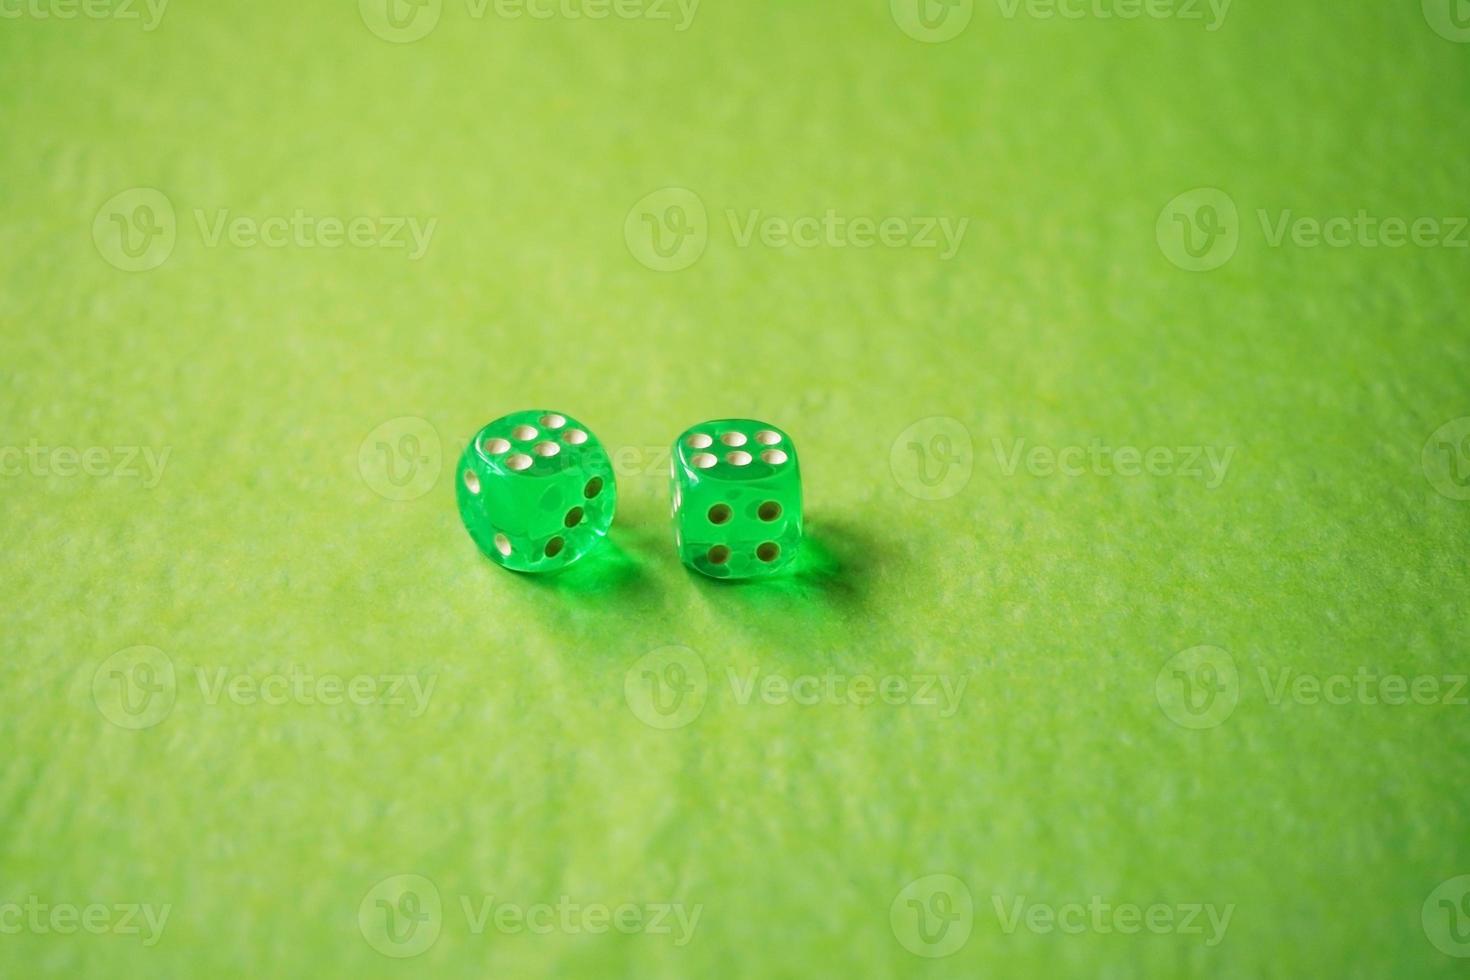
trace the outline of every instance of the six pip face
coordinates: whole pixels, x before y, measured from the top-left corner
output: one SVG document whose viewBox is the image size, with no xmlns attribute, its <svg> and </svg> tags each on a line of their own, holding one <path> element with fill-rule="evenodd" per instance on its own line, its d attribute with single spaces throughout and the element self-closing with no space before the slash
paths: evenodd
<svg viewBox="0 0 1470 980">
<path fill-rule="evenodd" d="M 457 471 L 457 501 L 462 522 L 481 551 L 500 566 L 523 572 L 549 572 L 568 566 L 587 554 L 605 535 L 614 517 L 617 487 L 608 454 L 587 427 L 565 413 L 533 410 L 513 413 L 489 423 L 476 434 L 462 454 Z"/>
<path fill-rule="evenodd" d="M 700 423 L 680 435 L 674 444 L 671 461 L 671 490 L 676 546 L 684 564 L 708 576 L 724 579 L 747 579 L 775 574 L 795 560 L 802 538 L 802 488 L 795 445 L 784 431 L 767 423 L 745 419 L 727 419 Z"/>
</svg>

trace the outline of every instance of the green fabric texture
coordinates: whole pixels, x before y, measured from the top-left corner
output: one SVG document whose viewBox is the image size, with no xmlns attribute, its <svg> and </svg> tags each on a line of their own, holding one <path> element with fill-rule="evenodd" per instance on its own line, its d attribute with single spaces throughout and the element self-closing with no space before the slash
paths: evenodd
<svg viewBox="0 0 1470 980">
<path fill-rule="evenodd" d="M 1470 953 L 1470 708 L 1465 707 L 1470 454 L 1465 131 L 1470 49 L 1452 3 L 1070 2 L 597 1 L 94 4 L 0 0 L 0 337 L 0 559 L 5 645 L 0 661 L 0 972 L 9 977 L 806 977 L 1459 976 Z M 617 519 L 599 551 L 557 578 L 513 575 L 480 556 L 455 514 L 453 461 L 487 420 L 542 405 L 573 413 L 610 449 L 618 479 Z M 768 419 L 800 447 L 807 540 L 792 576 L 743 586 L 706 580 L 680 565 L 669 518 L 668 445 L 688 425 L 725 416 Z"/>
</svg>

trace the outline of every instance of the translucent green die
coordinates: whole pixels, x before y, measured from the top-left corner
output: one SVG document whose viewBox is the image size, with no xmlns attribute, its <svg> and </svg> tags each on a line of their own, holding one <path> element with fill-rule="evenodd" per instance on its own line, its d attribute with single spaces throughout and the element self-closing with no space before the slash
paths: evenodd
<svg viewBox="0 0 1470 980">
<path fill-rule="evenodd" d="M 486 556 L 506 568 L 526 572 L 548 572 L 570 565 L 585 555 L 606 534 L 614 516 L 617 490 L 608 454 L 589 429 L 568 415 L 549 411 L 521 411 L 493 421 L 476 434 L 460 458 L 456 475 L 458 511 L 471 537 Z"/>
<path fill-rule="evenodd" d="M 706 575 L 724 579 L 746 579 L 774 574 L 795 560 L 802 538 L 802 489 L 796 450 L 789 436 L 775 426 L 753 420 L 733 419 L 700 423 L 680 435 L 672 450 L 672 501 L 676 546 L 685 564 Z"/>
</svg>

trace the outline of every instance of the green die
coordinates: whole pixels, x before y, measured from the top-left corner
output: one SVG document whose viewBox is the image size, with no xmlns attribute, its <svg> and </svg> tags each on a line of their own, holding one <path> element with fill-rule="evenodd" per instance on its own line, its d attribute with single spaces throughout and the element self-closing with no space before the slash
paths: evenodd
<svg viewBox="0 0 1470 980">
<path fill-rule="evenodd" d="M 570 565 L 585 555 L 608 531 L 616 507 L 616 486 L 608 453 L 584 425 L 567 415 L 550 411 L 521 411 L 493 421 L 477 433 L 460 458 L 456 479 L 458 508 L 463 523 L 480 550 L 494 562 L 518 572 L 548 572 Z"/>
<path fill-rule="evenodd" d="M 681 434 L 673 446 L 671 472 L 676 545 L 684 564 L 708 576 L 724 579 L 742 579 L 768 576 L 789 565 L 796 558 L 802 539 L 802 489 L 796 450 L 789 436 L 775 426 L 753 420 L 731 419 L 701 423 Z"/>
</svg>

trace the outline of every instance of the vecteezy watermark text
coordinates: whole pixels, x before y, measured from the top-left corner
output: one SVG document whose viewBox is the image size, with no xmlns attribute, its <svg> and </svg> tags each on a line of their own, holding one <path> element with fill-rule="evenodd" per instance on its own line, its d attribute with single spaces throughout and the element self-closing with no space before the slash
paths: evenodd
<svg viewBox="0 0 1470 980">
<path fill-rule="evenodd" d="M 1216 489 L 1224 482 L 1236 451 L 1234 446 L 1154 446 L 1143 448 L 1131 446 L 1109 446 L 1094 438 L 1089 444 L 1058 447 L 1035 445 L 1028 447 L 1025 439 L 1013 439 L 1008 446 L 1003 439 L 996 438 L 991 441 L 995 457 L 1003 476 L 1012 477 L 1024 466 L 1029 475 L 1043 478 L 1057 476 L 1072 478 L 1087 476 L 1101 476 L 1177 478 L 1202 480 L 1207 489 Z"/>
<path fill-rule="evenodd" d="M 1470 249 L 1470 215 L 1423 215 L 1411 217 L 1377 215 L 1362 207 L 1351 213 L 1327 214 L 1301 214 L 1294 208 L 1274 209 L 1256 208 L 1255 216 L 1264 245 L 1273 250 L 1291 248 L 1299 250 L 1332 249 L 1397 250 L 1406 248 L 1458 250 Z M 1176 196 L 1160 213 L 1155 228 L 1157 242 L 1164 256 L 1177 267 L 1194 272 L 1209 272 L 1225 266 L 1236 255 L 1249 223 L 1243 219 L 1234 198 L 1219 188 L 1199 187 Z"/>
<path fill-rule="evenodd" d="M 294 663 L 282 671 L 241 671 L 228 666 L 196 667 L 192 672 L 200 702 L 211 708 L 226 704 L 242 707 L 264 706 L 270 708 L 284 706 L 407 709 L 412 719 L 425 714 L 439 677 L 435 672 L 426 672 L 347 675 L 314 671 Z M 93 673 L 92 696 L 99 713 L 118 727 L 134 730 L 150 728 L 167 719 L 180 696 L 191 694 L 188 685 L 182 681 L 171 657 L 155 647 L 141 646 L 120 650 L 102 661 Z"/>
<path fill-rule="evenodd" d="M 22 902 L 0 902 L 0 934 L 14 935 L 23 933 L 69 935 L 83 932 L 95 935 L 142 936 L 142 946 L 151 948 L 159 942 L 172 909 L 172 904 L 155 905 L 148 903 L 49 903 L 32 894 Z"/>
<path fill-rule="evenodd" d="M 398 958 L 417 956 L 432 946 L 445 928 L 455 926 L 449 911 L 456 907 L 462 919 L 462 931 L 475 938 L 492 931 L 505 935 L 602 935 L 611 933 L 668 937 L 674 947 L 684 947 L 693 939 L 705 907 L 702 903 L 666 902 L 624 902 L 616 904 L 578 900 L 564 894 L 554 900 L 525 903 L 505 901 L 490 893 L 459 894 L 454 905 L 447 903 L 434 883 L 420 874 L 400 874 L 378 881 L 361 900 L 358 911 L 359 927 L 366 942 L 383 955 Z"/>
<path fill-rule="evenodd" d="M 67 21 L 80 18 L 90 20 L 140 21 L 143 32 L 151 32 L 158 27 L 170 0 L 0 0 L 0 20 L 56 20 Z"/>
<path fill-rule="evenodd" d="M 883 706 L 934 712 L 946 720 L 956 714 L 969 680 L 969 674 L 845 672 L 829 668 L 817 674 L 764 670 L 758 665 L 744 669 L 726 667 L 724 672 L 731 702 L 741 708 L 756 704 L 772 707 L 847 707 L 863 709 Z M 719 693 L 719 684 L 712 684 L 702 656 L 684 646 L 666 646 L 645 654 L 624 673 L 624 697 L 632 713 L 650 727 L 665 730 L 685 727 L 698 717 L 708 700 Z"/>
<path fill-rule="evenodd" d="M 1235 909 L 1234 903 L 1219 907 L 1212 903 L 1156 903 L 1145 906 L 1127 902 L 1114 904 L 1097 895 L 1092 896 L 1085 902 L 1073 901 L 1056 904 L 1032 901 L 1023 895 L 1008 897 L 997 894 L 992 896 L 992 905 L 1002 931 L 1010 936 L 1020 929 L 1040 935 L 1056 932 L 1072 935 L 1087 933 L 1132 935 L 1144 932 L 1160 935 L 1200 936 L 1206 948 L 1217 946 L 1224 938 Z"/>
<path fill-rule="evenodd" d="M 474 22 L 491 17 L 508 22 L 535 21 L 599 22 L 611 19 L 673 24 L 674 33 L 682 33 L 691 27 L 702 0 L 463 0 L 464 14 Z M 442 15 L 446 0 L 359 0 L 359 11 L 365 26 L 374 34 L 391 43 L 406 44 L 420 40 L 434 31 Z"/>
<path fill-rule="evenodd" d="M 897 675 L 849 674 L 828 670 L 820 674 L 799 674 L 792 676 L 777 672 L 764 672 L 757 666 L 742 672 L 730 667 L 726 670 L 728 682 L 736 703 L 744 706 L 755 700 L 767 705 L 830 706 L 909 705 L 922 708 L 935 708 L 939 718 L 951 718 L 957 711 L 969 677 L 963 674 L 957 678 L 940 674 Z"/>
<path fill-rule="evenodd" d="M 318 675 L 294 664 L 284 672 L 257 675 L 221 667 L 210 669 L 196 668 L 196 678 L 204 703 L 214 706 L 224 700 L 236 705 L 247 706 L 255 705 L 278 706 L 290 704 L 309 706 L 408 706 L 410 717 L 417 718 L 423 714 L 437 682 L 437 675 L 429 674 L 425 679 L 417 674 L 362 674 L 347 676 L 329 673 Z"/>
<path fill-rule="evenodd" d="M 1325 675 L 1296 671 L 1287 666 L 1271 671 L 1264 667 L 1257 668 L 1260 684 L 1269 703 L 1278 706 L 1286 702 L 1309 706 L 1318 704 L 1339 705 L 1351 704 L 1396 706 L 1409 704 L 1465 706 L 1470 705 L 1466 692 L 1470 678 L 1462 674 L 1423 674 L 1411 676 L 1392 673 L 1384 674 L 1361 664 L 1352 675 L 1341 673 Z"/>
<path fill-rule="evenodd" d="M 1212 33 L 1221 29 L 1234 0 L 996 0 L 996 8 L 1004 20 L 1131 21 L 1144 20 L 1180 22 L 1186 24 L 1203 24 L 1205 31 Z M 977 0 L 889 0 L 890 11 L 897 26 L 911 37 L 922 42 L 936 44 L 952 40 L 964 32 L 972 20 Z"/>
<path fill-rule="evenodd" d="M 1258 208 L 1257 217 L 1267 244 L 1272 248 L 1281 248 L 1288 243 L 1299 248 L 1381 248 L 1395 249 L 1407 247 L 1463 249 L 1470 248 L 1470 216 L 1379 217 L 1362 208 L 1353 215 L 1322 216 L 1298 215 L 1290 208 L 1273 213 Z"/>
<path fill-rule="evenodd" d="M 193 214 L 205 247 L 216 248 L 223 244 L 238 248 L 250 248 L 259 245 L 269 248 L 342 248 L 406 250 L 409 261 L 418 261 L 427 252 L 438 224 L 437 217 L 423 222 L 416 216 L 356 216 L 348 218 L 312 215 L 299 208 L 288 215 L 265 216 L 236 215 L 228 208 L 208 210 L 195 209 Z"/>
<path fill-rule="evenodd" d="M 314 214 L 301 207 L 286 213 L 259 215 L 238 213 L 229 207 L 192 208 L 193 223 L 204 248 L 329 250 L 370 249 L 404 253 L 409 261 L 420 261 L 428 251 L 438 226 L 438 218 L 409 215 L 350 215 Z M 92 232 L 94 243 L 101 257 L 115 268 L 130 272 L 150 271 L 162 265 L 171 257 L 179 236 L 181 223 L 170 198 L 157 189 L 138 187 L 119 192 L 103 204 L 93 219 Z"/>
<path fill-rule="evenodd" d="M 15 478 L 23 476 L 68 478 L 81 477 L 95 478 L 138 479 L 145 489 L 152 489 L 160 483 L 173 447 L 131 446 L 47 446 L 32 438 L 26 446 L 0 446 L 0 478 Z"/>
<path fill-rule="evenodd" d="M 544 21 L 557 19 L 594 21 L 611 19 L 671 22 L 675 32 L 682 33 L 690 28 L 702 0 L 465 0 L 466 9 L 472 19 L 480 19 L 490 14 L 506 20 L 526 19 Z"/>
<path fill-rule="evenodd" d="M 1038 20 L 1060 19 L 1065 20 L 1172 20 L 1186 22 L 1201 22 L 1207 32 L 1213 33 L 1221 29 L 1234 0 L 996 0 L 1001 16 L 1010 21 L 1019 15 Z"/>
<path fill-rule="evenodd" d="M 1265 703 L 1276 709 L 1291 704 L 1305 707 L 1354 705 L 1395 707 L 1409 705 L 1459 707 L 1470 706 L 1470 676 L 1457 673 L 1428 673 L 1412 674 L 1388 672 L 1363 664 L 1351 672 L 1319 673 L 1297 670 L 1291 666 L 1271 667 L 1257 665 L 1254 675 Z M 1201 645 L 1176 653 L 1163 664 L 1155 679 L 1155 696 L 1165 716 L 1181 727 L 1194 730 L 1212 729 L 1226 721 L 1246 696 L 1248 674 L 1239 670 L 1234 655 L 1218 646 Z"/>
<path fill-rule="evenodd" d="M 878 248 L 892 251 L 911 250 L 935 254 L 940 261 L 949 261 L 959 252 L 970 224 L 969 217 L 949 216 L 851 214 L 831 207 L 815 213 L 776 215 L 759 208 L 724 209 L 730 242 L 739 250 L 758 246 L 775 250 L 866 250 Z M 635 259 L 654 271 L 673 272 L 690 267 L 703 255 L 712 237 L 709 213 L 701 197 L 685 187 L 666 187 L 648 194 L 631 208 L 624 220 L 625 243 Z"/>
<path fill-rule="evenodd" d="M 1157 902 L 1145 905 L 1129 902 L 1116 902 L 1096 894 L 1084 901 L 1041 902 L 1024 895 L 1012 895 L 992 892 L 990 903 L 999 928 L 1007 936 L 1023 930 L 1036 935 L 1061 934 L 1134 935 L 1144 933 L 1198 937 L 1205 947 L 1217 947 L 1224 939 L 1236 906 L 1197 902 Z M 951 956 L 966 945 L 974 929 L 978 907 L 966 882 L 952 874 L 930 874 L 910 882 L 899 891 L 890 906 L 890 924 L 896 939 L 905 949 L 918 956 L 931 959 Z"/>
<path fill-rule="evenodd" d="M 625 903 L 614 906 L 597 902 L 583 903 L 562 894 L 555 903 L 541 902 L 526 904 L 498 901 L 494 895 L 460 895 L 459 902 L 469 933 L 479 936 L 491 928 L 498 933 L 545 935 L 554 933 L 598 935 L 613 931 L 627 935 L 642 933 L 657 936 L 671 936 L 674 947 L 686 946 L 692 939 L 704 909 L 702 904 L 687 906 L 682 903 Z"/>
<path fill-rule="evenodd" d="M 891 217 L 847 216 L 829 207 L 822 215 L 783 216 L 767 214 L 760 209 L 748 209 L 743 214 L 728 208 L 725 215 L 733 240 L 739 248 L 748 248 L 754 243 L 773 249 L 792 247 L 803 249 L 832 248 L 869 248 L 937 250 L 940 261 L 952 259 L 958 252 L 970 222 L 968 217 L 952 218 L 947 216 Z"/>
</svg>

